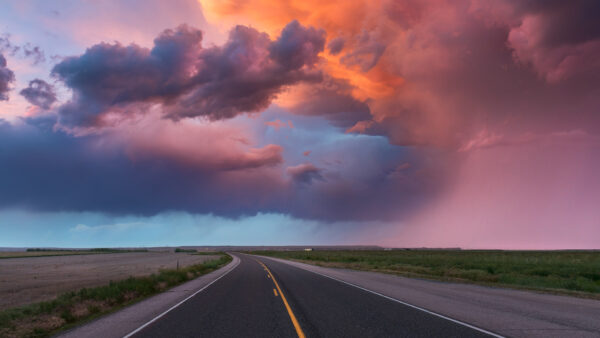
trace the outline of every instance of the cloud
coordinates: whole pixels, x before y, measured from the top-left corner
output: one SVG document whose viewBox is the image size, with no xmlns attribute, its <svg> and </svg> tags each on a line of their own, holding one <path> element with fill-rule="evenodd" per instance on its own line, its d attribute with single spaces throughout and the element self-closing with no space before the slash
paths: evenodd
<svg viewBox="0 0 600 338">
<path fill-rule="evenodd" d="M 600 9 L 597 1 L 494 1 L 462 0 L 450 2 L 437 0 L 411 1 L 302 1 L 249 0 L 238 6 L 225 2 L 212 2 L 207 8 L 209 19 L 235 22 L 246 20 L 269 32 L 277 32 L 283 21 L 294 17 L 304 24 L 324 28 L 330 38 L 326 45 L 336 46 L 338 36 L 345 39 L 340 54 L 326 53 L 321 64 L 325 80 L 317 85 L 298 85 L 276 102 L 299 115 L 316 117 L 344 116 L 329 121 L 342 127 L 353 137 L 364 140 L 384 136 L 391 144 L 408 147 L 419 153 L 420 164 L 405 160 L 390 168 L 379 162 L 376 170 L 388 173 L 368 181 L 369 190 L 359 184 L 367 181 L 341 174 L 332 180 L 329 167 L 323 175 L 328 181 L 310 185 L 311 190 L 320 192 L 297 202 L 297 208 L 314 217 L 340 217 L 342 207 L 348 217 L 361 217 L 353 212 L 357 207 L 362 215 L 377 213 L 370 205 L 357 203 L 376 197 L 382 205 L 392 200 L 404 207 L 420 199 L 416 218 L 400 213 L 394 215 L 400 224 L 415 224 L 415 232 L 400 232 L 388 245 L 408 245 L 417 238 L 430 245 L 451 245 L 443 240 L 452 237 L 453 243 L 477 243 L 484 240 L 488 247 L 495 243 L 501 247 L 511 241 L 525 243 L 546 233 L 545 224 L 557 236 L 548 235 L 553 246 L 577 224 L 581 234 L 591 231 L 597 218 L 597 190 L 584 182 L 597 182 L 591 168 L 598 167 L 593 159 L 600 157 L 595 134 L 600 136 L 600 95 L 600 22 L 595 15 Z M 570 237 L 576 245 L 586 239 L 584 235 Z M 366 167 L 370 162 L 364 161 L 344 166 Z M 328 81 L 345 83 L 347 87 L 327 85 Z M 348 109 L 352 101 L 357 108 L 363 104 L 369 109 Z M 314 204 L 328 205 L 327 210 L 311 208 Z M 336 97 L 345 104 L 330 104 L 331 97 Z M 396 170 L 404 162 L 412 164 L 408 169 Z M 404 198 L 411 189 L 416 192 L 412 198 Z M 364 112 L 356 115 L 343 113 L 348 111 Z M 526 229 L 528 236 L 522 236 L 519 229 Z M 383 213 L 389 213 L 388 208 L 378 208 Z"/>
<path fill-rule="evenodd" d="M 292 122 L 289 120 L 288 119 L 287 123 L 282 121 L 279 119 L 271 121 L 269 121 L 265 122 L 265 125 L 273 127 L 276 131 L 279 131 L 280 128 L 285 128 L 287 127 L 292 128 L 294 127 Z"/>
<path fill-rule="evenodd" d="M 487 223 L 489 214 L 498 230 L 505 224 L 550 223 L 535 210 L 550 205 L 561 213 L 547 213 L 565 224 L 593 219 L 597 198 L 588 184 L 596 178 L 581 159 L 598 157 L 597 137 L 600 133 L 598 20 L 594 20 L 598 5 L 590 1 L 478 1 L 474 0 L 336 1 L 247 0 L 239 3 L 219 1 L 202 5 L 209 18 L 221 27 L 233 22 L 228 36 L 211 37 L 220 42 L 212 46 L 203 32 L 185 25 L 158 34 L 150 30 L 130 38 L 139 44 L 126 44 L 125 36 L 136 29 L 117 32 L 112 21 L 94 29 L 108 35 L 89 35 L 85 53 L 62 60 L 54 69 L 54 76 L 72 92 L 70 100 L 54 106 L 59 118 L 56 133 L 52 113 L 16 121 L 27 126 L 0 125 L 0 206 L 24 205 L 36 210 L 97 210 L 102 212 L 151 214 L 173 209 L 235 217 L 265 211 L 324 221 L 386 219 L 406 226 L 415 214 L 432 216 L 418 223 L 426 237 L 432 234 L 430 225 L 452 220 L 452 227 L 439 232 L 442 237 L 452 230 L 460 240 L 467 232 L 485 236 L 477 227 Z M 293 120 L 294 130 L 276 133 L 272 131 Z M 122 43 L 94 43 L 114 34 Z M 482 202 L 481 213 L 471 218 L 474 202 Z M 572 156 L 573 147 L 584 147 L 581 157 Z M 505 205 L 520 219 L 506 217 Z M 311 148 L 309 164 L 301 152 Z M 536 193 L 552 186 L 555 191 Z M 555 232 L 561 224 L 551 223 Z"/>
<path fill-rule="evenodd" d="M 335 126 L 343 128 L 347 128 L 362 120 L 371 119 L 371 114 L 368 104 L 357 99 L 352 96 L 352 86 L 345 80 L 327 77 L 320 83 L 316 84 L 305 84 L 299 85 L 288 91 L 278 102 L 278 104 L 289 109 L 292 113 L 307 116 L 323 116 Z"/>
<path fill-rule="evenodd" d="M 528 140 L 524 143 L 506 143 L 499 146 L 486 147 L 460 154 L 463 159 L 460 163 L 447 190 L 428 202 L 426 208 L 406 219 L 403 227 L 399 227 L 386 243 L 390 245 L 421 247 L 437 247 L 460 246 L 464 248 L 487 249 L 493 248 L 538 250 L 559 249 L 593 249 L 597 247 L 596 239 L 600 234 L 598 223 L 600 212 L 596 206 L 600 203 L 600 181 L 594 178 L 600 167 L 598 137 L 593 144 L 582 140 L 592 135 L 585 136 L 579 131 L 570 131 Z"/>
<path fill-rule="evenodd" d="M 119 43 L 110 44 L 102 43 L 91 47 L 83 55 L 66 59 L 54 67 L 52 73 L 74 92 L 71 101 L 59 107 L 60 123 L 67 126 L 93 126 L 102 124 L 102 118 L 109 113 L 125 114 L 133 112 L 142 112 L 151 104 L 161 104 L 168 117 L 175 120 L 186 117 L 205 116 L 212 120 L 227 119 L 244 112 L 255 112 L 266 108 L 275 97 L 284 87 L 303 82 L 317 82 L 321 80 L 321 73 L 313 67 L 324 48 L 324 32 L 313 28 L 303 26 L 294 20 L 286 26 L 278 39 L 272 41 L 266 34 L 249 27 L 237 26 L 232 29 L 224 46 L 202 47 L 202 32 L 184 24 L 173 30 L 166 30 L 155 39 L 153 49 L 148 49 L 135 45 L 124 46 Z"/>
<path fill-rule="evenodd" d="M 308 84 L 295 87 L 292 91 L 304 91 L 310 95 L 297 95 L 295 100 L 280 99 L 285 107 L 303 104 L 307 109 L 295 109 L 302 114 L 318 115 L 319 111 L 338 111 L 327 115 L 346 114 L 350 110 L 363 112 L 362 118 L 331 120 L 347 129 L 366 127 L 368 122 L 367 134 L 384 135 L 395 145 L 425 145 L 457 150 L 484 129 L 497 134 L 506 134 L 505 130 L 513 128 L 516 133 L 583 128 L 591 132 L 600 122 L 596 113 L 599 63 L 598 22 L 593 17 L 598 5 L 592 1 L 494 1 L 463 0 L 453 3 L 435 0 L 419 1 L 385 1 L 374 3 L 366 1 L 334 1 L 326 4 L 311 0 L 300 4 L 288 0 L 277 4 L 267 0 L 250 0 L 239 6 L 210 2 L 205 8 L 210 19 L 224 21 L 248 21 L 269 32 L 277 32 L 283 21 L 293 17 L 305 24 L 326 29 L 331 37 L 326 44 L 334 46 L 344 39 L 341 57 L 326 55 L 320 66 L 324 74 L 324 82 L 317 85 Z M 338 102 L 344 97 L 346 102 L 354 102 L 356 108 L 332 105 L 332 109 L 324 109 L 330 97 Z M 347 84 L 336 89 L 327 83 L 329 79 Z M 327 95 L 319 95 L 324 88 L 333 88 Z M 357 109 L 361 103 L 367 108 Z"/>
<path fill-rule="evenodd" d="M 97 212 L 121 215 L 151 215 L 170 211 L 209 214 L 232 218 L 264 212 L 280 213 L 298 218 L 326 221 L 389 220 L 399 213 L 408 212 L 414 208 L 433 180 L 425 176 L 414 176 L 415 171 L 407 172 L 404 177 L 392 177 L 388 173 L 413 156 L 379 138 L 364 140 L 342 134 L 335 143 L 325 142 L 319 146 L 319 152 L 311 155 L 311 163 L 286 165 L 283 147 L 272 143 L 265 144 L 239 125 L 237 119 L 224 121 L 168 120 L 155 113 L 150 113 L 135 121 L 128 120 L 97 133 L 74 136 L 54 127 L 57 118 L 49 114 L 26 118 L 16 124 L 0 123 L 0 208 L 24 208 L 37 212 Z M 301 124 L 298 137 L 302 138 L 305 126 Z M 406 200 L 400 208 L 398 200 Z"/>
<path fill-rule="evenodd" d="M 34 66 L 46 61 L 45 53 L 39 46 L 35 46 L 29 43 L 22 45 L 16 45 L 11 42 L 9 33 L 2 36 L 0 36 L 0 52 L 4 52 L 12 56 L 16 56 L 25 59 L 31 59 Z"/>
<path fill-rule="evenodd" d="M 316 29 L 312 27 L 304 28 L 296 19 L 284 27 L 279 38 L 270 45 L 269 50 L 271 58 L 280 65 L 289 70 L 294 70 L 301 69 L 304 65 L 313 66 L 318 60 L 318 54 L 324 50 L 325 38 L 325 31 Z"/>
<path fill-rule="evenodd" d="M 46 58 L 44 53 L 42 49 L 38 46 L 33 46 L 29 44 L 27 44 L 22 47 L 23 51 L 23 54 L 25 58 L 30 58 L 33 60 L 33 64 L 36 65 L 40 63 L 46 62 Z"/>
<path fill-rule="evenodd" d="M 175 121 L 161 118 L 160 112 L 153 112 L 145 115 L 140 119 L 132 121 L 123 121 L 118 126 L 107 128 L 104 132 L 97 135 L 107 147 L 118 149 L 123 149 L 132 161 L 151 161 L 157 158 L 161 158 L 191 169 L 212 173 L 266 169 L 280 165 L 283 161 L 282 153 L 284 148 L 275 144 L 267 144 L 261 147 L 254 146 L 256 140 L 242 126 L 229 123 L 187 120 Z"/>
<path fill-rule="evenodd" d="M 582 77 L 588 77 L 600 74 L 600 64 L 597 60 L 597 56 L 600 52 L 600 24 L 593 13 L 597 13 L 600 9 L 600 3 L 593 1 L 580 0 L 571 2 L 551 1 L 536 1 L 527 2 L 509 1 L 494 6 L 490 6 L 479 1 L 474 1 L 474 7 L 478 14 L 485 16 L 487 20 L 492 20 L 498 24 L 509 28 L 508 45 L 513 49 L 515 60 L 520 63 L 532 66 L 538 74 L 552 84 L 575 76 Z"/>
<path fill-rule="evenodd" d="M 304 163 L 294 166 L 288 167 L 286 171 L 292 178 L 295 182 L 305 184 L 309 184 L 315 180 L 324 180 L 322 173 L 322 169 L 317 168 L 311 163 Z"/>
<path fill-rule="evenodd" d="M 0 53 L 0 101 L 4 101 L 8 100 L 8 93 L 10 90 L 10 84 L 15 81 L 15 77 L 13 72 L 7 66 L 7 62 L 4 56 Z"/>
<path fill-rule="evenodd" d="M 357 44 L 351 52 L 349 52 L 342 56 L 340 60 L 342 64 L 350 67 L 356 65 L 360 66 L 360 68 L 364 73 L 370 70 L 376 65 L 386 49 L 386 45 L 378 40 L 365 30 L 357 39 Z"/>
<path fill-rule="evenodd" d="M 145 145 L 138 145 L 131 139 L 120 139 L 117 132 L 107 134 L 76 137 L 57 131 L 28 123 L 24 125 L 0 125 L 0 160 L 3 164 L 0 170 L 0 207 L 23 207 L 41 211 L 95 211 L 122 214 L 140 214 L 151 215 L 157 212 L 171 210 L 185 210 L 197 213 L 210 213 L 233 217 L 244 214 L 253 214 L 259 210 L 275 210 L 279 208 L 277 201 L 284 200 L 285 184 L 278 176 L 275 166 L 281 161 L 281 148 L 273 145 L 253 149 L 247 146 L 228 148 L 227 139 L 210 139 L 207 134 L 202 143 L 179 144 L 201 140 L 203 134 L 187 134 L 184 129 L 175 128 L 164 131 L 154 128 L 153 138 L 137 135 L 120 136 L 146 141 Z M 178 130 L 178 137 L 165 135 Z M 202 130 L 197 128 L 190 128 L 191 132 Z M 219 149 L 225 149 L 226 153 L 219 153 Z M 204 149 L 198 147 L 205 143 Z M 167 120 L 162 123 L 174 123 Z"/>
<path fill-rule="evenodd" d="M 52 105 L 57 99 L 53 86 L 49 84 L 43 80 L 39 79 L 35 79 L 29 82 L 29 86 L 20 91 L 20 94 L 26 98 L 29 103 L 47 110 L 52 106 Z"/>
<path fill-rule="evenodd" d="M 327 47 L 332 55 L 336 55 L 340 53 L 343 49 L 345 44 L 345 39 L 342 37 L 337 37 L 333 39 L 328 42 Z"/>
</svg>

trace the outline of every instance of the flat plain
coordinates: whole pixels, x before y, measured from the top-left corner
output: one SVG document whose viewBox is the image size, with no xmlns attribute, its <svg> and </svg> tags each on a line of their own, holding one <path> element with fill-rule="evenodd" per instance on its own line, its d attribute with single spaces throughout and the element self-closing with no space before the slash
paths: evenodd
<svg viewBox="0 0 600 338">
<path fill-rule="evenodd" d="M 188 253 L 158 252 L 131 252 L 129 253 L 113 253 L 103 254 L 48 256 L 44 257 L 12 258 L 0 259 L 0 310 L 9 308 L 52 299 L 62 293 L 85 287 L 91 287 L 104 285 L 111 281 L 121 280 L 131 276 L 135 277 L 149 275 L 163 269 L 175 269 L 201 263 L 218 258 L 218 255 L 192 255 Z"/>
<path fill-rule="evenodd" d="M 350 250 L 328 251 L 315 250 L 313 251 L 255 251 L 254 254 L 283 258 L 326 267 L 332 267 L 381 272 L 411 277 L 432 279 L 445 281 L 464 282 L 564 294 L 592 298 L 600 298 L 600 251 L 513 251 L 491 250 L 394 250 L 388 251 Z"/>
</svg>

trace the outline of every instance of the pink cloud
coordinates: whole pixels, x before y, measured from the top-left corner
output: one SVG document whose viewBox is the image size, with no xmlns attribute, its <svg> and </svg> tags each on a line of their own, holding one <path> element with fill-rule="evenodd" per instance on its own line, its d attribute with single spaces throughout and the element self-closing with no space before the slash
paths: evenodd
<svg viewBox="0 0 600 338">
<path fill-rule="evenodd" d="M 272 127 L 277 131 L 279 131 L 280 128 L 284 128 L 288 127 L 292 129 L 294 128 L 294 127 L 291 121 L 283 122 L 279 119 L 271 121 L 269 121 L 265 122 L 265 125 Z"/>
<path fill-rule="evenodd" d="M 110 133 L 115 146 L 124 146 L 131 159 L 159 157 L 167 158 L 185 165 L 200 169 L 215 171 L 246 170 L 258 168 L 266 168 L 280 165 L 283 161 L 282 156 L 283 149 L 280 145 L 269 144 L 260 148 L 252 147 L 253 142 L 250 135 L 241 126 L 225 123 L 210 123 L 188 120 L 183 120 L 176 122 L 149 115 L 149 116 L 129 124 L 125 123 L 113 128 Z"/>
<path fill-rule="evenodd" d="M 508 38 L 508 44 L 514 51 L 514 57 L 518 62 L 526 64 L 531 64 L 538 74 L 545 78 L 549 83 L 556 83 L 576 75 L 584 73 L 589 71 L 596 72 L 600 69 L 600 61 L 598 57 L 600 54 L 600 38 L 593 40 L 580 43 L 559 45 L 557 46 L 546 46 L 543 41 L 545 32 L 544 28 L 546 24 L 544 17 L 540 15 L 538 16 L 525 16 L 520 25 L 511 29 Z"/>
</svg>

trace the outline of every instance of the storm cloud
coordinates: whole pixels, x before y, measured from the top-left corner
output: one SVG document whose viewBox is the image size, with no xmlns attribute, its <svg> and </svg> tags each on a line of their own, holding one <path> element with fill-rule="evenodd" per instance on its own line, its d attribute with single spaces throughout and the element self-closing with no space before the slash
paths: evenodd
<svg viewBox="0 0 600 338">
<path fill-rule="evenodd" d="M 175 120 L 185 117 L 205 116 L 212 120 L 231 118 L 243 112 L 255 112 L 266 108 L 279 92 L 286 86 L 304 82 L 320 82 L 322 73 L 314 68 L 319 53 L 324 50 L 325 32 L 301 25 L 295 20 L 284 28 L 279 38 L 273 41 L 266 34 L 249 27 L 237 26 L 232 29 L 225 45 L 202 48 L 202 32 L 186 25 L 161 33 L 154 41 L 154 47 L 149 49 L 134 45 L 123 46 L 119 43 L 110 44 L 104 43 L 90 47 L 83 55 L 66 59 L 54 67 L 52 73 L 73 91 L 73 98 L 59 109 L 60 123 L 69 126 L 91 126 L 100 124 L 104 114 L 111 112 L 122 113 L 144 110 L 144 104 L 161 103 L 168 117 Z"/>
<path fill-rule="evenodd" d="M 428 179 L 420 178 L 416 171 L 403 173 L 416 180 L 393 174 L 397 165 L 409 158 L 418 159 L 404 150 L 392 148 L 385 141 L 374 139 L 366 144 L 349 137 L 344 149 L 329 149 L 345 160 L 337 163 L 324 164 L 326 170 L 311 163 L 283 167 L 282 146 L 270 145 L 259 148 L 247 145 L 248 141 L 218 135 L 236 135 L 233 129 L 212 130 L 214 126 L 158 119 L 102 134 L 93 134 L 77 137 L 53 128 L 55 117 L 46 115 L 22 119 L 23 123 L 16 125 L 5 123 L 0 124 L 0 198 L 0 208 L 23 208 L 40 211 L 91 211 L 122 215 L 130 214 L 151 215 L 171 211 L 212 214 L 230 218 L 269 212 L 287 214 L 298 218 L 330 221 L 345 220 L 389 220 L 400 212 L 415 208 L 427 193 Z M 354 167 L 354 162 L 372 162 L 373 168 Z M 362 150 L 358 158 L 347 157 L 358 149 Z"/>
<path fill-rule="evenodd" d="M 58 95 L 43 82 L 18 83 L 4 61 L 0 62 L 0 97 L 6 101 L 9 88 L 17 87 L 34 108 L 19 97 L 1 108 L 10 122 L 0 122 L 0 208 L 25 208 L 33 211 L 88 211 L 124 215 L 151 215 L 175 210 L 233 218 L 263 213 L 276 213 L 330 225 L 338 221 L 367 221 L 365 228 L 383 220 L 398 226 L 386 244 L 449 246 L 517 242 L 548 236 L 548 243 L 587 243 L 598 234 L 598 159 L 600 155 L 600 26 L 598 1 L 436 0 L 329 1 L 247 0 L 238 6 L 226 1 L 146 6 L 142 18 L 158 17 L 148 28 L 125 22 L 130 4 L 113 4 L 98 12 L 117 13 L 116 18 L 99 15 L 92 24 L 81 25 L 80 16 L 104 5 L 71 12 L 75 20 L 61 26 L 67 38 L 57 37 L 63 50 L 84 52 L 60 60 L 51 71 Z M 10 53 L 25 54 L 13 47 L 4 51 L 19 79 L 47 79 Z M 348 229 L 337 223 L 334 231 L 345 235 Z M 185 24 L 190 21 L 203 27 L 203 31 Z M 92 5 L 72 4 L 78 8 Z"/>
</svg>

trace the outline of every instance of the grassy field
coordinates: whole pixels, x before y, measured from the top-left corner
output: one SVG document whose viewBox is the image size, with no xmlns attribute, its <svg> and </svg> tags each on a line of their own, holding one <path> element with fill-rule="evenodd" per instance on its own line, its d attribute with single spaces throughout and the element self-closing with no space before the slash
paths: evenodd
<svg viewBox="0 0 600 338">
<path fill-rule="evenodd" d="M 108 285 L 90 288 L 85 288 L 63 294 L 53 300 L 33 304 L 21 307 L 0 311 L 0 337 L 47 337 L 57 332 L 113 311 L 130 304 L 217 269 L 231 261 L 231 257 L 222 253 L 221 258 L 179 269 L 162 270 L 158 273 L 143 277 L 131 277 L 127 279 L 118 281 L 111 281 Z"/>
<path fill-rule="evenodd" d="M 456 250 L 396 250 L 390 251 L 259 251 L 251 253 L 301 261 L 322 266 L 347 268 L 396 274 L 404 276 L 473 283 L 535 290 L 595 298 L 600 298 L 600 251 L 478 251 Z"/>
<path fill-rule="evenodd" d="M 194 249 L 188 249 L 176 248 L 174 251 L 174 252 L 181 253 L 183 252 L 188 253 L 195 253 L 198 251 Z"/>
<path fill-rule="evenodd" d="M 70 249 L 44 249 L 32 248 L 25 251 L 12 251 L 0 252 L 0 259 L 5 258 L 18 258 L 33 257 L 54 256 L 77 255 L 86 255 L 93 254 L 112 253 L 139 252 L 147 252 L 147 249 L 136 249 L 132 250 L 126 249 L 112 249 L 104 248 L 84 249 L 80 250 Z"/>
</svg>

